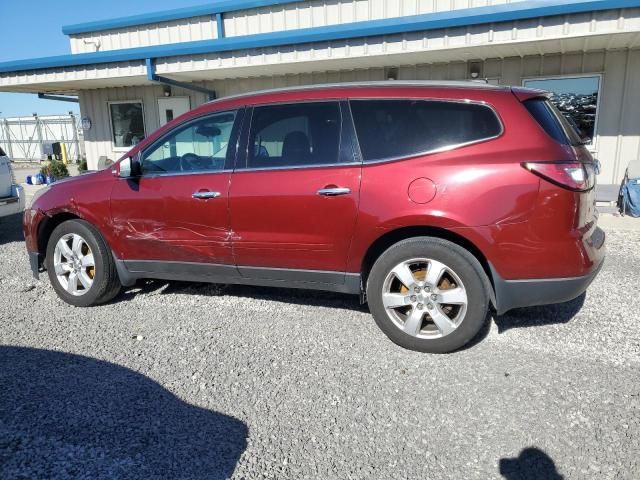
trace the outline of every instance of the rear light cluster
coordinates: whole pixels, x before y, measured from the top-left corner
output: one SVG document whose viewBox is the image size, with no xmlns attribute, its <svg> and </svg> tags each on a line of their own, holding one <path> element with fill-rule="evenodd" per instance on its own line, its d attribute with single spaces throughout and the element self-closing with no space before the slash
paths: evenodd
<svg viewBox="0 0 640 480">
<path fill-rule="evenodd" d="M 573 162 L 527 162 L 522 164 L 523 167 L 536 175 L 557 185 L 563 188 L 575 191 L 586 191 L 592 189 L 595 185 L 596 170 L 594 165 L 589 163 Z"/>
</svg>

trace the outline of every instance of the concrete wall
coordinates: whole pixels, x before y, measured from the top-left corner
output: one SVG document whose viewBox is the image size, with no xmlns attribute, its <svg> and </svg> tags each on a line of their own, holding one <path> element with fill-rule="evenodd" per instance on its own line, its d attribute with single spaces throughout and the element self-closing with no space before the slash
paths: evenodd
<svg viewBox="0 0 640 480">
<path fill-rule="evenodd" d="M 521 85 L 524 78 L 529 78 L 583 74 L 602 74 L 601 98 L 595 144 L 594 155 L 601 160 L 603 167 L 600 183 L 619 183 L 629 161 L 640 158 L 640 97 L 637 93 L 637 87 L 640 83 L 640 50 L 615 50 L 569 54 L 540 55 L 487 60 L 482 63 L 483 76 L 506 85 Z M 157 99 L 163 95 L 162 86 L 131 87 L 85 90 L 80 93 L 82 115 L 90 117 L 93 123 L 92 129 L 84 133 L 90 168 L 96 166 L 98 158 L 103 155 L 115 160 L 123 154 L 112 149 L 107 102 L 115 100 L 144 100 L 145 122 L 147 134 L 159 127 Z M 321 83 L 376 80 L 386 80 L 385 68 L 366 69 L 225 80 L 203 83 L 208 87 L 216 90 L 219 96 L 223 96 L 262 89 Z M 466 62 L 407 65 L 398 67 L 398 80 L 467 80 L 469 67 Z M 204 94 L 173 88 L 173 96 L 189 96 L 192 109 L 206 101 Z"/>
</svg>

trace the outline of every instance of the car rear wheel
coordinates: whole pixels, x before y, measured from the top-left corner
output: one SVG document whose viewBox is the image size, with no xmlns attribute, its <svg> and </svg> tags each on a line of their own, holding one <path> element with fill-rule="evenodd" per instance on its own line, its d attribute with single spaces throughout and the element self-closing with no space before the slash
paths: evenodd
<svg viewBox="0 0 640 480">
<path fill-rule="evenodd" d="M 428 237 L 415 237 L 395 244 L 382 254 L 374 264 L 367 283 L 367 297 L 371 311 L 377 324 L 392 341 L 405 348 L 422 352 L 445 353 L 461 348 L 476 335 L 487 319 L 489 296 L 485 273 L 476 258 L 463 248 L 449 241 Z"/>
<path fill-rule="evenodd" d="M 70 220 L 62 223 L 54 229 L 48 243 L 45 263 L 52 286 L 60 298 L 71 305 L 85 307 L 99 304 L 109 301 L 119 292 L 121 287 L 111 252 L 98 231 L 90 224 L 82 220 Z"/>
</svg>

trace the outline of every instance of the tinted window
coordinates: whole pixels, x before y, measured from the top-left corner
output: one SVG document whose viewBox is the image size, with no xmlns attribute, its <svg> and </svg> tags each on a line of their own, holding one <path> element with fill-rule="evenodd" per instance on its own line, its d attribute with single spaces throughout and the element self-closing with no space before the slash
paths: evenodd
<svg viewBox="0 0 640 480">
<path fill-rule="evenodd" d="M 142 162 L 142 173 L 166 173 L 208 171 L 217 171 L 225 169 L 225 164 L 229 161 L 234 149 L 230 148 L 236 112 L 225 112 L 194 121 L 175 130 L 144 152 Z"/>
<path fill-rule="evenodd" d="M 409 156 L 434 150 L 495 137 L 501 133 L 501 125 L 491 108 L 482 105 L 453 102 L 414 100 L 358 100 L 350 102 L 357 133 L 364 160 L 369 161 Z"/>
<path fill-rule="evenodd" d="M 553 111 L 551 106 L 545 99 L 533 99 L 524 102 L 525 107 L 538 123 L 545 131 L 546 133 L 558 142 L 565 144 L 568 144 L 568 139 L 559 120 Z"/>
<path fill-rule="evenodd" d="M 321 103 L 307 103 L 256 107 L 254 110 L 249 140 L 247 168 L 266 168 L 331 164 L 338 163 L 340 146 L 341 118 L 338 102 L 323 102 Z"/>
</svg>

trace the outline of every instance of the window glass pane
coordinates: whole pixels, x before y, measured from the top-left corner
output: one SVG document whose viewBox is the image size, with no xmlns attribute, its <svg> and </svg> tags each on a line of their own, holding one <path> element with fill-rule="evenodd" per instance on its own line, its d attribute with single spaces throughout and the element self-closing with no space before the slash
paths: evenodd
<svg viewBox="0 0 640 480">
<path fill-rule="evenodd" d="M 554 113 L 549 103 L 544 99 L 532 99 L 524 102 L 524 105 L 530 113 L 545 131 L 550 136 L 558 142 L 564 144 L 568 144 L 568 139 L 557 116 Z"/>
<path fill-rule="evenodd" d="M 600 76 L 591 76 L 587 77 L 573 77 L 546 79 L 525 80 L 522 84 L 526 87 L 544 90 L 552 93 L 551 102 L 563 116 L 561 120 L 562 125 L 570 139 L 571 143 L 579 143 L 581 137 L 588 140 L 587 144 L 592 144 L 595 133 L 600 83 Z"/>
<path fill-rule="evenodd" d="M 115 148 L 126 148 L 134 146 L 142 140 L 145 136 L 143 112 L 142 103 L 135 102 L 129 103 L 113 103 L 109 105 L 112 126 L 113 140 Z"/>
<path fill-rule="evenodd" d="M 323 103 L 306 103 L 291 105 L 282 105 L 258 107 L 254 109 L 249 145 L 250 145 L 246 168 L 263 168 L 331 164 L 338 163 L 339 159 L 341 120 L 339 105 L 336 101 Z"/>
<path fill-rule="evenodd" d="M 229 148 L 236 112 L 226 112 L 204 118 L 180 127 L 164 138 L 160 144 L 156 144 L 143 153 L 142 167 L 143 173 L 160 173 L 192 171 L 216 171 L 223 170 L 229 153 Z"/>
<path fill-rule="evenodd" d="M 357 133 L 364 160 L 370 161 L 409 156 L 498 136 L 501 131 L 501 125 L 493 111 L 488 107 L 482 105 L 452 102 L 413 100 L 358 100 L 350 102 Z"/>
</svg>

